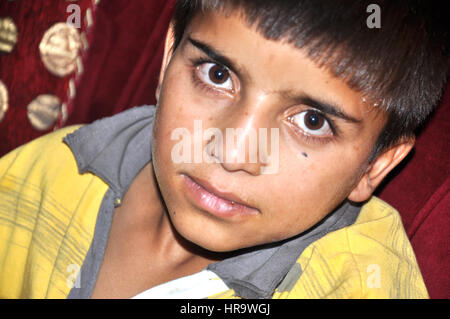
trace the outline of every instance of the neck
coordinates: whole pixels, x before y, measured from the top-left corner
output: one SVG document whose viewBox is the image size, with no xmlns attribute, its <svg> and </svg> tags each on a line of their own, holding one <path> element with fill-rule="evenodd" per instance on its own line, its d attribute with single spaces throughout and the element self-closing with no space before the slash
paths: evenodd
<svg viewBox="0 0 450 319">
<path fill-rule="evenodd" d="M 128 191 L 125 195 L 121 207 L 127 216 L 122 226 L 127 228 L 127 234 L 138 242 L 143 243 L 146 251 L 152 253 L 146 254 L 151 256 L 152 262 L 160 258 L 166 263 L 168 267 L 176 267 L 187 264 L 194 264 L 201 268 L 205 267 L 210 263 L 223 259 L 224 255 L 208 251 L 183 238 L 177 231 L 172 224 L 154 174 L 152 163 L 151 162 L 144 167 L 134 180 Z"/>
</svg>

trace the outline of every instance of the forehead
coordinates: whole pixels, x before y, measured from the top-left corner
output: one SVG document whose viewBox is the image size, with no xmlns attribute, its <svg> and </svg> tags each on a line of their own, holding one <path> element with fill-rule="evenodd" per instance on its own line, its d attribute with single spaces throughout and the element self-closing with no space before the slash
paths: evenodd
<svg viewBox="0 0 450 319">
<path fill-rule="evenodd" d="M 238 10 L 226 12 L 213 12 L 197 13 L 186 29 L 185 36 L 201 41 L 228 58 L 236 67 L 239 72 L 240 80 L 252 88 L 256 88 L 268 94 L 292 95 L 305 93 L 314 97 L 320 97 L 322 101 L 344 106 L 351 113 L 357 117 L 361 118 L 368 113 L 374 113 L 378 118 L 379 110 L 366 101 L 362 94 L 349 87 L 343 79 L 336 77 L 324 67 L 320 67 L 307 56 L 306 52 L 283 40 L 270 40 L 266 38 L 254 27 L 249 26 L 245 19 Z"/>
</svg>

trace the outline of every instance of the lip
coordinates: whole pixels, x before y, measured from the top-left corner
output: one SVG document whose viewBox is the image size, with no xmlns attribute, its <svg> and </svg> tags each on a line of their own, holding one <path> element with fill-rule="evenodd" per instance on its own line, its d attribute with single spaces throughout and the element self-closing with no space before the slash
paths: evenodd
<svg viewBox="0 0 450 319">
<path fill-rule="evenodd" d="M 206 181 L 202 180 L 198 178 L 194 178 L 186 174 L 182 174 L 186 186 L 191 199 L 195 202 L 196 205 L 214 215 L 223 218 L 231 218 L 237 216 L 247 216 L 259 214 L 259 210 L 253 207 L 246 205 L 242 199 L 233 193 L 219 191 Z"/>
</svg>

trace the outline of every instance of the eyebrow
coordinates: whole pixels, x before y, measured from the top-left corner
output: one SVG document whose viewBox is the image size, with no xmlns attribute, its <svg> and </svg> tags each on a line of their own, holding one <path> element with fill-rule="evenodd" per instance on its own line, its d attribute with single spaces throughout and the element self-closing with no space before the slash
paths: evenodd
<svg viewBox="0 0 450 319">
<path fill-rule="evenodd" d="M 200 50 L 205 54 L 211 59 L 217 63 L 227 67 L 228 68 L 235 73 L 239 75 L 239 70 L 233 62 L 228 58 L 214 49 L 209 45 L 205 43 L 195 40 L 190 37 L 187 37 L 188 41 L 194 46 Z"/>
<path fill-rule="evenodd" d="M 362 123 L 362 120 L 348 114 L 341 109 L 343 108 L 338 105 L 326 102 L 307 96 L 303 96 L 299 98 L 302 104 L 308 105 L 324 113 L 329 114 L 335 117 L 340 118 L 348 122 L 359 124 Z"/>
<path fill-rule="evenodd" d="M 302 104 L 308 105 L 322 112 L 344 120 L 348 122 L 360 124 L 362 120 L 348 114 L 342 110 L 343 108 L 335 104 L 319 100 L 315 98 L 309 96 L 301 95 L 300 97 L 292 99 L 299 101 Z M 194 39 L 189 36 L 187 38 L 190 43 L 194 46 L 200 50 L 205 54 L 211 59 L 217 63 L 227 67 L 235 73 L 239 75 L 238 69 L 231 60 L 211 47 L 210 45 Z"/>
</svg>

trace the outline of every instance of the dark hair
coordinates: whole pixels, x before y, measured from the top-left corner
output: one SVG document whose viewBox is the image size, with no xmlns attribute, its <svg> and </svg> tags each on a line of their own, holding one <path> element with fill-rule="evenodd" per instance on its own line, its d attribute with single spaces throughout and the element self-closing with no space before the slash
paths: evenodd
<svg viewBox="0 0 450 319">
<path fill-rule="evenodd" d="M 449 52 L 450 39 L 447 24 L 449 8 L 436 1 L 410 1 L 376 0 L 366 1 L 344 0 L 200 0 L 178 0 L 174 13 L 175 47 L 180 43 L 186 27 L 197 12 L 212 10 L 239 10 L 250 26 L 254 26 L 267 39 L 278 40 L 283 39 L 299 48 L 305 49 L 312 60 L 331 71 L 334 76 L 344 79 L 351 88 L 363 93 L 367 100 L 378 104 L 381 109 L 387 112 L 387 122 L 376 143 L 370 160 L 374 159 L 381 151 L 398 142 L 401 138 L 414 136 L 415 132 L 430 114 L 441 98 L 447 79 L 450 62 Z M 370 3 L 375 3 L 379 6 L 381 14 L 381 28 L 368 28 L 367 21 L 370 14 L 367 9 Z"/>
</svg>

